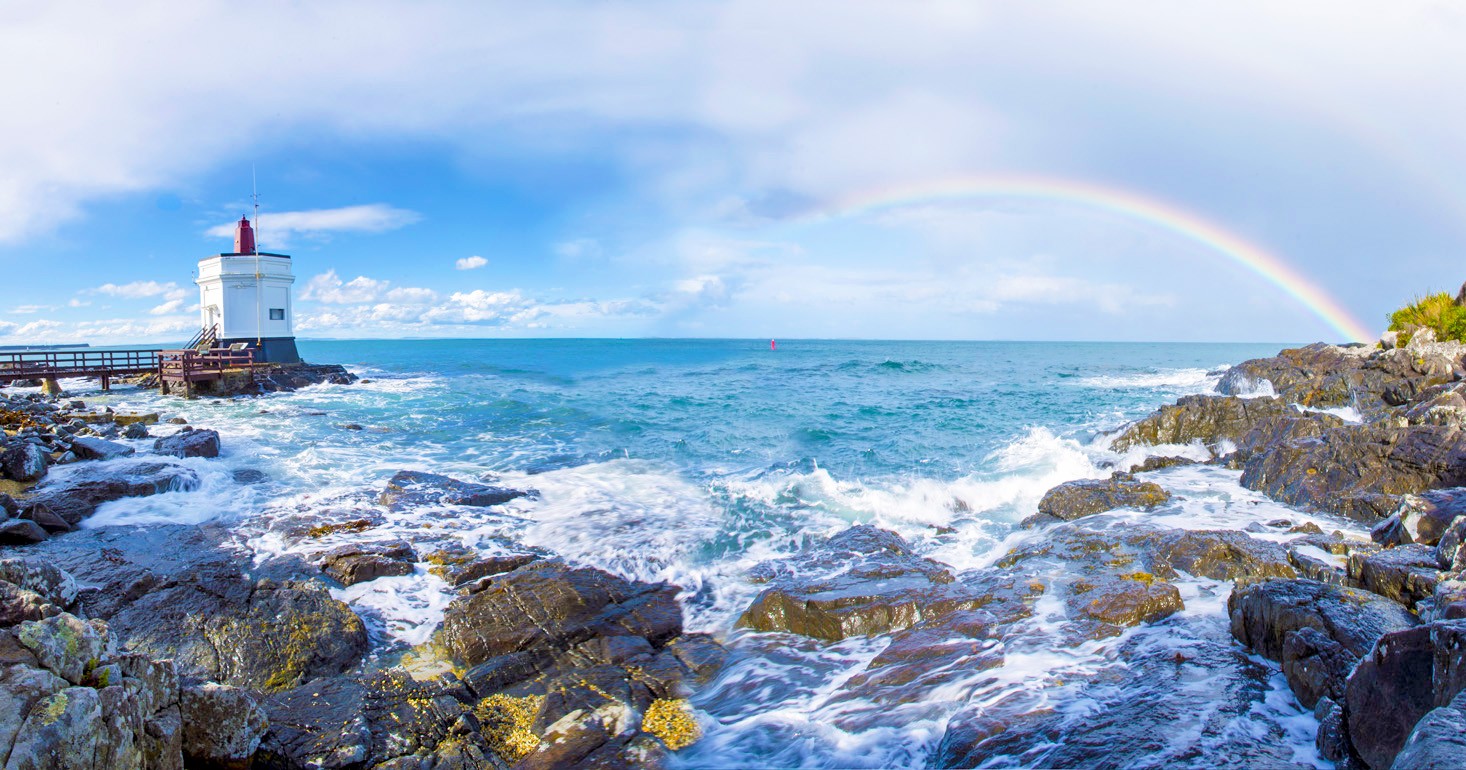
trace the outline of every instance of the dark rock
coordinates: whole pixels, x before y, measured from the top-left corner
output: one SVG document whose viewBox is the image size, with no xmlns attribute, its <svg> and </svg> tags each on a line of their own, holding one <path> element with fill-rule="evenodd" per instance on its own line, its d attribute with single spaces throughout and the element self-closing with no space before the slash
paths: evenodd
<svg viewBox="0 0 1466 770">
<path fill-rule="evenodd" d="M 235 483 L 247 485 L 261 483 L 267 480 L 268 476 L 262 471 L 255 469 L 241 469 L 232 472 L 231 476 Z"/>
<path fill-rule="evenodd" d="M 459 481 L 446 476 L 413 471 L 400 471 L 391 478 L 379 499 L 380 503 L 395 511 L 405 510 L 420 506 L 437 504 L 482 507 L 498 505 L 526 495 L 524 491 Z"/>
<path fill-rule="evenodd" d="M 513 554 L 478 558 L 460 564 L 442 565 L 434 570 L 455 587 L 459 587 L 483 578 L 512 571 L 542 558 L 532 554 Z"/>
<path fill-rule="evenodd" d="M 268 724 L 266 713 L 254 698 L 244 690 L 212 683 L 184 687 L 181 692 L 181 712 L 183 723 L 183 752 L 190 765 L 207 767 L 248 768 Z"/>
<path fill-rule="evenodd" d="M 596 636 L 638 635 L 658 648 L 681 633 L 681 612 L 675 600 L 676 589 L 670 585 L 629 582 L 590 567 L 573 569 L 558 561 L 541 561 L 485 581 L 472 593 L 451 603 L 436 638 L 457 662 L 473 667 L 500 656 L 524 651 L 547 659 Z"/>
<path fill-rule="evenodd" d="M 1217 385 L 1218 392 L 1229 395 L 1244 395 L 1254 393 L 1266 382 L 1278 394 L 1290 401 L 1312 406 L 1338 406 L 1350 404 L 1351 390 L 1346 375 L 1363 368 L 1366 359 L 1335 346 L 1319 343 L 1301 348 L 1284 350 L 1274 357 L 1246 361 L 1229 369 Z"/>
<path fill-rule="evenodd" d="M 1119 508 L 1131 508 L 1149 510 L 1167 502 L 1171 495 L 1154 482 L 1137 481 L 1125 474 L 1117 474 L 1111 478 L 1072 481 L 1060 485 L 1048 491 L 1038 504 L 1039 514 L 1066 521 Z"/>
<path fill-rule="evenodd" d="M 1120 626 L 1131 626 L 1159 620 L 1185 608 L 1178 588 L 1171 583 L 1156 580 L 1145 572 L 1116 577 L 1106 577 L 1086 583 L 1086 589 L 1073 603 L 1082 614 L 1100 622 Z"/>
<path fill-rule="evenodd" d="M 410 545 L 401 540 L 389 543 L 359 544 L 341 546 L 321 555 L 321 570 L 344 585 L 352 585 L 385 576 L 400 576 L 413 574 L 416 555 Z"/>
<path fill-rule="evenodd" d="M 89 460 L 110 460 L 135 455 L 135 449 L 119 443 L 100 438 L 85 436 L 79 436 L 72 439 L 71 449 L 79 458 Z"/>
<path fill-rule="evenodd" d="M 146 424 L 142 422 L 136 422 L 126 425 L 120 434 L 125 438 L 132 439 L 139 439 L 148 438 L 150 435 Z"/>
<path fill-rule="evenodd" d="M 0 470 L 3 470 L 4 476 L 17 481 L 28 482 L 37 481 L 46 474 L 49 458 L 45 451 L 38 446 L 27 442 L 12 446 L 0 453 Z"/>
<path fill-rule="evenodd" d="M 26 511 L 22 514 L 23 518 L 33 521 L 39 525 L 49 533 L 63 533 L 71 531 L 73 527 L 65 520 L 51 511 L 43 504 L 36 503 L 27 507 Z"/>
<path fill-rule="evenodd" d="M 1198 395 L 1185 397 L 1124 429 L 1112 442 L 1112 449 L 1122 452 L 1139 445 L 1188 444 L 1197 440 L 1214 449 L 1224 440 L 1237 442 L 1260 422 L 1296 415 L 1296 410 L 1277 399 Z"/>
<path fill-rule="evenodd" d="M 103 466 L 76 468 L 80 472 L 68 474 L 64 480 L 55 480 L 37 490 L 36 494 L 27 500 L 27 507 L 42 505 L 72 526 L 92 515 L 101 504 L 128 497 L 148 496 L 169 491 L 195 489 L 199 483 L 197 475 L 187 468 L 165 463 L 135 461 L 130 463 L 114 463 Z"/>
<path fill-rule="evenodd" d="M 34 522 L 22 519 L 16 519 L 0 523 L 0 545 L 19 545 L 39 543 L 47 539 L 48 535 L 46 531 Z"/>
<path fill-rule="evenodd" d="M 220 440 L 217 431 L 207 429 L 197 430 L 182 431 L 167 437 L 157 439 L 154 444 L 154 453 L 174 456 L 182 458 L 195 457 L 214 458 L 220 455 Z"/>
<path fill-rule="evenodd" d="M 1406 544 L 1414 542 L 1409 531 L 1405 527 L 1399 514 L 1394 514 L 1373 526 L 1370 531 L 1371 540 L 1384 546 L 1389 547 Z"/>
<path fill-rule="evenodd" d="M 1347 730 L 1344 720 L 1344 712 L 1342 706 L 1331 698 L 1322 696 L 1314 707 L 1314 716 L 1320 723 L 1315 739 L 1316 747 L 1322 757 L 1336 763 L 1340 763 L 1338 767 L 1349 767 L 1341 763 L 1352 758 L 1352 749 L 1348 746 Z"/>
<path fill-rule="evenodd" d="M 1430 624 L 1431 644 L 1433 649 L 1432 702 L 1436 707 L 1450 704 L 1466 687 L 1466 619 L 1450 619 Z"/>
<path fill-rule="evenodd" d="M 1466 766 L 1466 695 L 1445 706 L 1438 707 L 1428 712 L 1417 722 L 1391 766 L 1392 770 L 1458 770 Z"/>
<path fill-rule="evenodd" d="M 843 531 L 825 543 L 796 555 L 792 570 L 787 564 L 763 565 L 778 575 L 740 618 L 737 625 L 761 631 L 785 631 L 834 641 L 857 635 L 883 633 L 909 627 L 923 619 L 955 611 L 978 608 L 992 599 L 953 582 L 948 566 L 915 555 L 899 535 L 867 525 L 859 525 Z"/>
<path fill-rule="evenodd" d="M 1437 547 L 1438 564 L 1444 569 L 1454 572 L 1460 572 L 1466 569 L 1466 559 L 1457 567 L 1457 557 L 1462 555 L 1461 544 L 1466 538 L 1466 517 L 1455 519 L 1443 533 Z"/>
<path fill-rule="evenodd" d="M 1312 627 L 1338 643 L 1351 654 L 1362 658 L 1372 649 L 1376 640 L 1386 633 L 1414 627 L 1418 622 L 1414 616 L 1397 603 L 1365 591 L 1303 579 L 1269 579 L 1237 587 L 1229 598 L 1228 606 L 1233 636 L 1244 645 L 1272 660 L 1281 660 L 1288 633 Z"/>
<path fill-rule="evenodd" d="M 1425 492 L 1419 495 L 1406 495 L 1397 514 L 1410 534 L 1410 541 L 1430 545 L 1436 545 L 1453 522 L 1466 513 L 1466 488 L 1453 488 Z"/>
<path fill-rule="evenodd" d="M 1149 472 L 1166 468 L 1196 464 L 1197 461 L 1189 458 L 1177 456 L 1152 456 L 1146 458 L 1140 463 L 1132 466 L 1129 470 L 1130 474 Z"/>
<path fill-rule="evenodd" d="M 1229 581 L 1245 578 L 1276 577 L 1296 577 L 1295 572 L 1283 547 L 1270 541 L 1257 539 L 1240 532 L 1225 530 L 1165 530 L 1145 537 L 1143 541 L 1157 556 L 1173 568 L 1196 576 Z"/>
<path fill-rule="evenodd" d="M 1424 626 L 1388 633 L 1382 636 L 1370 654 L 1363 658 L 1348 680 L 1345 702 L 1346 723 L 1350 742 L 1358 756 L 1371 768 L 1389 768 L 1415 724 L 1432 708 L 1432 677 L 1433 655 L 1430 629 Z"/>
<path fill-rule="evenodd" d="M 1315 439 L 1288 441 L 1252 455 L 1245 463 L 1241 484 L 1288 504 L 1333 512 L 1370 522 L 1395 511 L 1401 495 L 1466 484 L 1466 433 L 1457 428 L 1429 425 L 1399 427 L 1381 422 L 1330 429 Z"/>
<path fill-rule="evenodd" d="M 1395 547 L 1368 554 L 1360 553 L 1352 554 L 1348 560 L 1348 575 L 1363 588 L 1401 603 L 1407 607 L 1413 607 L 1416 602 L 1432 596 L 1440 578 L 1435 551 L 1427 546 L 1412 544 Z"/>
<path fill-rule="evenodd" d="M 256 757 L 256 766 L 266 769 L 308 767 L 336 769 L 366 767 L 372 746 L 372 732 L 366 716 L 366 688 L 355 680 L 345 677 L 314 680 L 291 690 L 278 693 L 265 701 L 264 707 L 268 716 L 269 728 Z"/>
<path fill-rule="evenodd" d="M 21 510 L 20 507 L 10 495 L 6 494 L 0 493 L 0 521 L 18 516 Z"/>
<path fill-rule="evenodd" d="M 1286 634 L 1282 650 L 1280 663 L 1291 690 L 1305 708 L 1313 709 L 1322 697 L 1337 701 L 1344 701 L 1346 682 L 1359 658 L 1326 634 L 1314 628 L 1304 627 Z"/>
</svg>

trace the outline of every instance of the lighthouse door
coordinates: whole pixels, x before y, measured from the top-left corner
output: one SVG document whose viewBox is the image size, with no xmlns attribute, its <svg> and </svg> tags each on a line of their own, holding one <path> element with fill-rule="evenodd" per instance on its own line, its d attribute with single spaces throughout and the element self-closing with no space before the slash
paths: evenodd
<svg viewBox="0 0 1466 770">
<path fill-rule="evenodd" d="M 206 315 L 205 330 L 217 330 L 220 315 L 218 307 L 214 305 L 206 306 Z"/>
</svg>

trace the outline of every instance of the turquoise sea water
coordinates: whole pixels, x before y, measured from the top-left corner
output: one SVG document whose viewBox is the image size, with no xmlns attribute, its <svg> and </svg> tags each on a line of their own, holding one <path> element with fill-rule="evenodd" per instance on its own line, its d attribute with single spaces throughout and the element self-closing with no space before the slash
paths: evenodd
<svg viewBox="0 0 1466 770">
<path fill-rule="evenodd" d="M 767 340 L 302 341 L 299 348 L 310 361 L 344 364 L 370 382 L 244 399 L 188 402 L 125 389 L 87 400 L 120 408 L 156 409 L 222 431 L 226 455 L 216 461 L 190 461 L 206 481 L 202 489 L 108 504 L 90 524 L 223 520 L 262 557 L 332 545 L 298 538 L 299 524 L 372 512 L 381 524 L 356 538 L 410 539 L 421 553 L 452 543 L 485 552 L 537 548 L 638 579 L 678 584 L 690 629 L 718 634 L 734 649 L 737 664 L 696 699 L 708 737 L 678 760 L 685 766 L 922 767 L 948 718 L 974 696 L 972 687 L 919 694 L 928 707 L 907 714 L 839 695 L 840 684 L 872 658 L 885 640 L 852 640 L 836 645 L 737 631 L 733 622 L 760 590 L 746 578 L 751 566 L 863 521 L 901 532 L 921 553 L 961 570 L 987 566 L 1023 535 L 1014 529 L 1047 489 L 1069 479 L 1106 475 L 1119 458 L 1107 451 L 1104 434 L 1182 395 L 1210 391 L 1226 365 L 1276 352 L 1281 345 L 784 341 L 772 352 Z M 415 576 L 374 580 L 336 593 L 367 618 L 379 656 L 427 640 L 453 593 L 421 568 Z M 539 491 L 501 511 L 432 509 L 382 517 L 371 500 L 387 478 L 400 469 L 419 469 Z M 1240 488 L 1232 471 L 1181 468 L 1167 479 L 1179 502 L 1172 526 L 1242 526 L 1251 517 L 1279 516 L 1279 507 Z M 1291 740 L 1307 733 L 1306 717 L 1263 681 L 1270 705 L 1259 705 L 1260 734 Z M 1225 594 L 1198 582 L 1188 603 L 1201 637 L 1225 645 Z M 1115 663 L 1114 649 L 1101 646 L 1068 654 L 1068 677 Z M 1014 663 L 1002 686 L 1027 687 L 1050 673 Z M 242 487 L 229 474 L 247 468 L 265 471 L 268 482 Z"/>
</svg>

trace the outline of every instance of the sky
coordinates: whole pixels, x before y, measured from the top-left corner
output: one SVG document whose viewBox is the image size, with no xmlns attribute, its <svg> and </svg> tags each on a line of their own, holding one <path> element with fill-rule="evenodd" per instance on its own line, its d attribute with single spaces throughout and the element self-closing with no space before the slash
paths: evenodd
<svg viewBox="0 0 1466 770">
<path fill-rule="evenodd" d="M 261 248 L 293 255 L 299 337 L 680 337 L 1337 342 L 1382 331 L 1388 311 L 1425 291 L 1457 291 L 1466 274 L 1466 6 L 1447 2 L 1097 0 L 1092 2 L 686 0 L 621 2 L 143 2 L 108 4 L 9 0 L 0 9 L 0 230 L 0 344 L 181 342 L 199 328 L 196 261 L 232 248 L 232 227 L 259 191 Z"/>
</svg>

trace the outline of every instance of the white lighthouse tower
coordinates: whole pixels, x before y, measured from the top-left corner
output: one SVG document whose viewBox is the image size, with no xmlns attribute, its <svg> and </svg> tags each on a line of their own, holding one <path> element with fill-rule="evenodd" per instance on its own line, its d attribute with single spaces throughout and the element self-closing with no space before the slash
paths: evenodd
<svg viewBox="0 0 1466 770">
<path fill-rule="evenodd" d="M 234 250 L 199 260 L 197 282 L 199 286 L 202 327 L 206 334 L 211 330 L 219 345 L 241 343 L 254 352 L 255 362 L 300 363 L 293 333 L 292 272 L 291 259 L 288 255 L 260 252 L 256 248 L 254 231 L 248 218 L 242 217 L 237 224 Z"/>
</svg>

